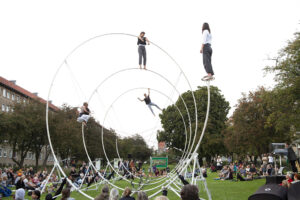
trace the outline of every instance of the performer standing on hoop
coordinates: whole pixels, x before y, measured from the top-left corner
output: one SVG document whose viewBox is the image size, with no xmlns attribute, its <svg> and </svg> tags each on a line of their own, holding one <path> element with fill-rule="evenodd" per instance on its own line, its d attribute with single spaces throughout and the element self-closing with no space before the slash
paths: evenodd
<svg viewBox="0 0 300 200">
<path fill-rule="evenodd" d="M 139 36 L 138 37 L 137 45 L 140 47 L 138 47 L 139 61 L 139 65 L 141 70 L 142 68 L 142 57 L 143 59 L 143 63 L 145 71 L 146 69 L 146 47 L 145 49 L 146 44 L 150 45 L 150 44 L 149 40 L 145 37 L 143 36 L 145 36 L 145 32 L 141 32 Z"/>
<path fill-rule="evenodd" d="M 202 27 L 202 29 L 203 39 L 201 48 L 200 53 L 203 53 L 203 61 L 204 67 L 207 73 L 207 75 L 203 77 L 203 80 L 212 80 L 213 78 L 214 73 L 212 68 L 211 59 L 212 53 L 211 42 L 212 38 L 210 28 L 208 23 L 204 23 Z"/>
<path fill-rule="evenodd" d="M 77 119 L 78 122 L 83 123 L 85 124 L 83 125 L 86 125 L 90 117 L 90 111 L 88 107 L 88 103 L 86 102 L 84 102 L 82 107 L 81 108 L 81 112 L 80 110 L 79 117 Z"/>
<path fill-rule="evenodd" d="M 146 98 L 142 99 L 138 98 L 141 102 L 144 101 L 145 101 L 146 105 L 148 105 L 149 108 L 153 115 L 155 116 L 154 112 L 153 111 L 152 106 L 154 106 L 158 108 L 159 110 L 163 110 L 161 108 L 152 102 L 151 103 L 150 94 L 150 90 L 148 87 L 148 96 L 145 92 L 144 97 Z"/>
</svg>

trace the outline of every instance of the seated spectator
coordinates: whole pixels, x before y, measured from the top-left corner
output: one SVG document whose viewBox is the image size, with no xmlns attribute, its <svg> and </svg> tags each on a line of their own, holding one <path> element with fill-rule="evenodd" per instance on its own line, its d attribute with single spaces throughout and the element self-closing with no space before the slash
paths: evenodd
<svg viewBox="0 0 300 200">
<path fill-rule="evenodd" d="M 61 200 L 75 200 L 75 199 L 70 197 L 70 189 L 68 188 L 66 188 L 62 190 L 62 196 Z"/>
<path fill-rule="evenodd" d="M 18 200 L 24 200 L 25 194 L 25 190 L 22 188 L 20 188 L 16 190 L 15 194 L 15 198 L 13 199 Z"/>
<path fill-rule="evenodd" d="M 12 168 L 9 168 L 7 172 L 7 176 L 8 180 L 7 181 L 7 185 L 10 186 L 14 184 L 14 176 Z"/>
<path fill-rule="evenodd" d="M 220 172 L 219 175 L 220 179 L 225 179 L 225 176 L 226 178 L 229 172 L 227 165 L 226 164 Z"/>
<path fill-rule="evenodd" d="M 292 184 L 296 183 L 300 181 L 300 174 L 295 174 L 294 177 L 294 181 L 290 183 L 292 183 Z"/>
<path fill-rule="evenodd" d="M 239 170 L 239 174 L 242 176 L 246 176 L 246 171 L 243 165 L 242 165 L 240 169 Z"/>
<path fill-rule="evenodd" d="M 265 176 L 267 176 L 267 172 L 266 165 L 261 165 L 260 170 L 259 171 L 260 175 Z"/>
<path fill-rule="evenodd" d="M 30 176 L 31 175 L 26 175 L 25 179 L 23 181 L 25 185 L 25 189 L 30 190 L 35 190 L 36 186 L 32 181 L 32 180 Z"/>
<path fill-rule="evenodd" d="M 233 174 L 231 169 L 229 167 L 228 173 L 224 179 L 225 180 L 232 180 L 233 178 Z"/>
<path fill-rule="evenodd" d="M 31 198 L 32 196 L 32 200 L 40 200 L 41 193 L 39 192 L 41 191 L 35 190 L 32 192 Z"/>
<path fill-rule="evenodd" d="M 110 193 L 110 195 L 109 200 L 119 200 L 119 191 L 115 188 L 113 188 Z"/>
<path fill-rule="evenodd" d="M 210 167 L 211 172 L 217 172 L 217 169 L 216 168 L 212 163 Z"/>
<path fill-rule="evenodd" d="M 96 200 L 109 200 L 109 187 L 106 185 L 104 185 L 102 189 L 102 193 L 98 196 L 94 199 Z"/>
<path fill-rule="evenodd" d="M 253 163 L 250 168 L 249 173 L 250 178 L 254 179 L 253 178 L 256 174 L 257 176 L 257 171 L 255 166 Z"/>
<path fill-rule="evenodd" d="M 137 200 L 148 200 L 148 197 L 144 191 L 139 191 L 138 194 Z"/>
<path fill-rule="evenodd" d="M 291 179 L 292 176 L 289 172 L 286 176 L 286 179 L 282 181 L 282 183 L 280 185 L 284 186 L 284 184 L 287 185 L 288 182 L 288 185 L 289 184 L 293 182 L 292 177 Z M 284 183 L 286 180 L 287 183 Z M 288 186 L 289 188 L 289 185 Z"/>
<path fill-rule="evenodd" d="M 289 188 L 290 187 L 290 183 L 286 180 L 283 180 L 281 184 L 281 186 L 286 187 L 284 188 Z"/>
<path fill-rule="evenodd" d="M 15 185 L 16 185 L 16 189 L 20 189 L 21 188 L 25 189 L 25 185 L 24 181 L 25 177 L 23 174 L 21 177 L 17 177 L 19 178 L 15 180 L 17 181 Z"/>
<path fill-rule="evenodd" d="M 197 186 L 188 184 L 188 185 L 183 186 L 183 187 L 180 193 L 181 197 L 182 200 L 199 200 L 199 191 Z"/>
<path fill-rule="evenodd" d="M 127 187 L 126 187 L 123 193 L 123 197 L 119 200 L 135 200 L 135 198 L 130 196 L 131 192 L 131 189 Z"/>
</svg>

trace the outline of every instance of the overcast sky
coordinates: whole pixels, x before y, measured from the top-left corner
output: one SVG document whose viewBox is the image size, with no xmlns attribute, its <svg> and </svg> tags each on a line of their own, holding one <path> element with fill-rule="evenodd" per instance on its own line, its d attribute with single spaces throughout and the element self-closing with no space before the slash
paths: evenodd
<svg viewBox="0 0 300 200">
<path fill-rule="evenodd" d="M 76 1 L 72 0 L 66 1 L 59 0 L 45 1 L 38 0 L 16 1 L 0 1 L 0 76 L 10 80 L 17 80 L 17 84 L 32 92 L 38 92 L 41 97 L 47 99 L 50 84 L 57 69 L 75 47 L 84 41 L 95 36 L 107 33 L 119 32 L 137 35 L 141 31 L 145 31 L 148 38 L 169 53 L 179 64 L 186 75 L 193 89 L 205 85 L 201 80 L 205 73 L 202 63 L 202 58 L 199 52 L 201 43 L 201 27 L 204 21 L 210 24 L 212 33 L 213 63 L 216 79 L 212 84 L 219 87 L 226 100 L 230 102 L 231 108 L 230 115 L 234 111 L 234 107 L 243 92 L 248 92 L 260 86 L 272 87 L 274 84 L 272 75 L 264 76 L 263 70 L 264 65 L 276 63 L 272 61 L 267 61 L 268 57 L 275 57 L 280 50 L 299 28 L 300 12 L 300 0 L 270 1 L 255 0 L 247 1 L 176 1 L 172 0 L 156 1 L 123 1 Z M 163 78 L 154 73 L 137 70 L 129 70 L 118 74 L 105 83 L 92 98 L 90 106 L 96 118 L 107 126 L 118 129 L 123 136 L 138 132 L 143 133 L 148 143 L 155 144 L 155 131 L 160 128 L 159 117 L 153 117 L 147 107 L 137 100 L 138 96 L 142 97 L 146 87 L 152 88 L 151 96 L 153 101 L 163 108 L 177 99 L 178 95 L 172 86 L 166 82 L 165 78 L 177 87 L 179 94 L 189 89 L 187 82 L 184 78 L 175 64 L 161 51 L 152 44 L 147 48 L 148 58 L 148 68 L 164 76 Z M 72 54 L 67 60 L 69 66 L 63 65 L 54 83 L 50 98 L 58 106 L 65 102 L 71 105 L 78 106 L 90 97 L 93 92 L 104 78 L 119 70 L 138 67 L 136 39 L 132 37 L 115 35 L 94 39 Z M 112 103 L 112 109 L 107 110 Z M 155 113 L 160 113 L 154 108 Z"/>
</svg>

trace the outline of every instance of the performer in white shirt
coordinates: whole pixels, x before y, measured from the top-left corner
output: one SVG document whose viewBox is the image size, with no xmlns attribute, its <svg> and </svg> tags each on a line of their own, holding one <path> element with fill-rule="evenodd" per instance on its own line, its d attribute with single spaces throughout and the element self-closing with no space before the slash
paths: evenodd
<svg viewBox="0 0 300 200">
<path fill-rule="evenodd" d="M 203 61 L 204 67 L 208 75 L 204 76 L 203 80 L 209 80 L 213 79 L 214 72 L 213 71 L 211 61 L 212 52 L 211 43 L 212 38 L 210 28 L 208 23 L 204 23 L 202 27 L 202 33 L 203 35 L 202 44 L 200 52 L 201 53 L 203 54 Z"/>
</svg>

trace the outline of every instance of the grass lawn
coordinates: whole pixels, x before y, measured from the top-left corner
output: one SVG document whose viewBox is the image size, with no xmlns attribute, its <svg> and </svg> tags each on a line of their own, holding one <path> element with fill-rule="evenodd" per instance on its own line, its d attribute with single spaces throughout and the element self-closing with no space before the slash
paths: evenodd
<svg viewBox="0 0 300 200">
<path fill-rule="evenodd" d="M 249 196 L 255 192 L 259 187 L 265 184 L 265 179 L 261 179 L 250 181 L 241 182 L 214 180 L 213 179 L 217 177 L 217 173 L 208 174 L 207 183 L 212 196 L 212 200 L 247 200 Z M 201 182 L 199 183 L 200 195 L 201 198 L 207 199 L 206 193 L 205 193 L 203 184 Z M 87 199 L 78 192 L 72 192 L 71 196 L 78 200 L 83 199 Z M 172 192 L 172 191 L 168 190 L 168 198 L 172 200 L 176 200 L 181 199 Z M 93 190 L 94 191 L 87 191 L 86 193 L 94 197 L 96 197 L 100 192 L 100 186 L 97 191 Z M 116 181 L 115 184 L 122 187 L 130 186 L 131 185 L 124 181 Z M 9 197 L 7 198 L 1 198 L 4 200 L 10 200 L 13 198 Z M 26 199 L 30 199 L 32 198 L 26 195 Z M 45 199 L 44 194 L 41 199 L 41 200 Z M 143 188 L 146 189 L 150 187 L 148 186 Z M 151 192 L 148 193 L 151 194 Z M 59 199 L 61 198 L 56 198 Z"/>
</svg>

